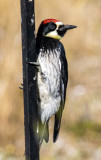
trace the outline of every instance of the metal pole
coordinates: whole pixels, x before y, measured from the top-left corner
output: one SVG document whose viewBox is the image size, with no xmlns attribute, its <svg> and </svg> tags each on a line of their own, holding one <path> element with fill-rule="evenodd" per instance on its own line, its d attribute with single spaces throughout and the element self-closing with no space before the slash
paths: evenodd
<svg viewBox="0 0 101 160">
<path fill-rule="evenodd" d="M 34 4 L 34 0 L 21 0 L 21 19 L 22 37 L 22 53 L 23 71 L 23 83 L 24 93 L 23 91 L 24 97 L 24 116 L 25 134 L 25 152 L 26 160 L 39 160 L 39 149 L 37 133 L 37 122 L 38 114 L 37 95 L 37 89 L 36 74 L 35 67 L 26 63 L 28 61 L 35 62 L 36 58 L 35 53 L 35 23 Z"/>
</svg>

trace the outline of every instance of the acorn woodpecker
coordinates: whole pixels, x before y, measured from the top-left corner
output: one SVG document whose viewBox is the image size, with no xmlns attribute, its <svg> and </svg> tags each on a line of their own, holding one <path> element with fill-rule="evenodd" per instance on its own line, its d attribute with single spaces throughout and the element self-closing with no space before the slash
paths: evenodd
<svg viewBox="0 0 101 160">
<path fill-rule="evenodd" d="M 49 120 L 52 115 L 55 115 L 54 131 L 53 136 L 53 142 L 57 142 L 56 141 L 58 137 L 61 123 L 62 114 L 64 107 L 65 103 L 66 91 L 68 79 L 68 67 L 64 48 L 62 44 L 59 40 L 63 37 L 68 30 L 72 29 L 77 27 L 78 26 L 70 25 L 65 25 L 61 22 L 59 20 L 53 19 L 47 19 L 43 21 L 42 21 L 39 27 L 36 40 L 36 46 L 37 62 L 31 62 L 32 64 L 37 66 L 38 68 L 37 78 L 39 97 L 39 127 L 38 129 L 40 145 L 42 144 L 43 138 L 47 143 L 49 139 L 49 133 L 48 124 Z"/>
</svg>

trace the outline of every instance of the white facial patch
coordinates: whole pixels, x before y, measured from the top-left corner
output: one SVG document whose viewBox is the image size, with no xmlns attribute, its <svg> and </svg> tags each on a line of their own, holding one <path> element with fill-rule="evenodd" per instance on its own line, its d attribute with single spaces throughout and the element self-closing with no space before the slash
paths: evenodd
<svg viewBox="0 0 101 160">
<path fill-rule="evenodd" d="M 55 30 L 50 32 L 46 35 L 44 36 L 49 37 L 56 39 L 61 39 L 61 36 L 58 35 L 57 30 Z"/>
<path fill-rule="evenodd" d="M 47 37 L 48 37 L 60 40 L 61 38 L 61 37 L 58 33 L 57 31 L 60 25 L 64 25 L 63 24 L 62 22 L 56 22 L 57 28 L 53 31 L 50 32 L 45 35 Z"/>
<path fill-rule="evenodd" d="M 56 28 L 57 30 L 59 26 L 64 24 L 61 22 L 56 22 L 57 28 Z"/>
</svg>

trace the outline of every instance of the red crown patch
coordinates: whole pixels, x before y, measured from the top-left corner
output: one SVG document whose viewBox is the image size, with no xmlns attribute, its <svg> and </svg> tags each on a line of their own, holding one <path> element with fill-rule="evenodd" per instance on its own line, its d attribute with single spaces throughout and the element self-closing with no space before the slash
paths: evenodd
<svg viewBox="0 0 101 160">
<path fill-rule="evenodd" d="M 52 22 L 56 23 L 57 22 L 61 22 L 59 20 L 53 19 L 47 19 L 41 22 L 44 24 L 48 24 L 46 23 Z"/>
</svg>

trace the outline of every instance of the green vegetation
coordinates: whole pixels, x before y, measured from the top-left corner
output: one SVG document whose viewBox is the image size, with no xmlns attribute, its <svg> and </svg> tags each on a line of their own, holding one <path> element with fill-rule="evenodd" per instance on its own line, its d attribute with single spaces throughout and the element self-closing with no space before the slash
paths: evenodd
<svg viewBox="0 0 101 160">
<path fill-rule="evenodd" d="M 101 136 L 101 124 L 96 123 L 91 121 L 83 120 L 84 121 L 80 120 L 77 122 L 72 124 L 72 123 L 67 124 L 66 126 L 66 130 L 72 132 L 72 134 L 76 135 L 78 137 L 89 136 L 90 135 L 97 136 L 95 135 L 100 136 Z M 101 137 L 96 137 L 99 138 Z"/>
</svg>

